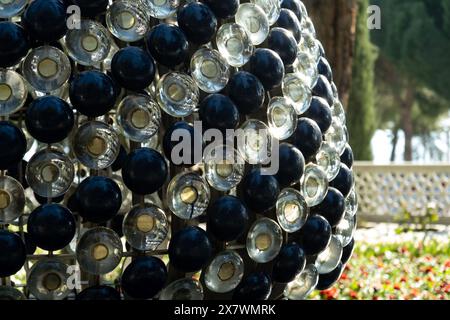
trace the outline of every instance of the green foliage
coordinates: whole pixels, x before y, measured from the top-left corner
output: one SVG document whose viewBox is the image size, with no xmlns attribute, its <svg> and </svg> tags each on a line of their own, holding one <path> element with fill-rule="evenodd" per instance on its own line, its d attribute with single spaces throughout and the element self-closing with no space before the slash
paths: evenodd
<svg viewBox="0 0 450 320">
<path fill-rule="evenodd" d="M 353 66 L 353 74 L 352 85 L 348 108 L 348 124 L 350 135 L 350 143 L 353 149 L 355 159 L 360 160 L 372 160 L 371 146 L 370 142 L 375 131 L 376 127 L 374 104 L 374 68 L 376 57 L 376 51 L 370 41 L 369 31 L 367 27 L 367 14 L 368 0 L 358 0 L 358 11 L 356 35 L 355 52 Z"/>
<path fill-rule="evenodd" d="M 428 206 L 424 211 L 422 215 L 415 215 L 406 208 L 403 208 L 400 214 L 396 215 L 394 219 L 399 225 L 397 229 L 397 233 L 414 232 L 420 232 L 418 231 L 426 232 L 430 230 L 430 224 L 439 222 L 439 216 L 438 212 L 436 208 L 432 206 Z"/>
</svg>

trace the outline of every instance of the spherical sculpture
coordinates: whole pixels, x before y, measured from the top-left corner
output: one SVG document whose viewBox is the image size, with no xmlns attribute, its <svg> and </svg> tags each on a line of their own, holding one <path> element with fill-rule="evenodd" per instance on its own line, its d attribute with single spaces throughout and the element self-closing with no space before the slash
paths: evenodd
<svg viewBox="0 0 450 320">
<path fill-rule="evenodd" d="M 301 0 L 200 0 L 196 1 L 114 0 L 34 0 L 0 5 L 0 18 L 15 22 L 0 21 L 0 225 L 0 279 L 18 274 L 26 282 L 9 290 L 9 297 L 36 299 L 117 300 L 127 299 L 182 300 L 217 299 L 252 300 L 281 299 L 302 300 L 315 290 L 326 290 L 336 283 L 353 253 L 358 204 L 352 169 L 354 160 L 346 126 L 345 113 L 333 81 L 333 72 Z M 67 261 L 75 261 L 81 269 L 82 288 L 68 289 Z M 68 5 L 79 7 L 82 21 L 78 24 L 67 16 Z"/>
</svg>

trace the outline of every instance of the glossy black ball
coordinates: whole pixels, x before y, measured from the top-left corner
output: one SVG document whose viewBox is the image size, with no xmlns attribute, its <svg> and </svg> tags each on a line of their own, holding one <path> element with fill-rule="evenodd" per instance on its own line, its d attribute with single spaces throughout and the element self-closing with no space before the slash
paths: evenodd
<svg viewBox="0 0 450 320">
<path fill-rule="evenodd" d="M 236 240 L 244 233 L 248 226 L 249 222 L 249 216 L 247 208 L 239 198 L 232 196 L 223 196 L 215 201 L 208 209 L 208 231 L 217 239 L 224 242 L 228 242 Z"/>
<path fill-rule="evenodd" d="M 349 194 L 352 188 L 354 183 L 354 179 L 352 171 L 344 164 L 342 163 L 338 174 L 335 179 L 330 182 L 330 186 L 335 188 L 339 190 L 343 195 L 346 198 Z"/>
<path fill-rule="evenodd" d="M 38 194 L 34 193 L 34 197 L 39 204 L 42 205 L 47 204 L 48 202 L 48 198 L 46 197 L 39 196 Z M 56 198 L 52 198 L 52 203 L 61 203 L 64 199 L 64 195 L 61 196 Z"/>
<path fill-rule="evenodd" d="M 165 159 L 160 153 L 155 150 L 147 148 L 141 148 L 135 150 L 129 154 L 122 170 L 122 175 L 125 185 L 133 192 L 142 195 L 151 194 L 157 191 L 162 187 L 166 180 L 168 175 L 168 168 Z"/>
<path fill-rule="evenodd" d="M 283 62 L 278 54 L 272 50 L 268 49 L 264 49 L 260 48 L 255 50 L 249 61 L 249 71 L 257 77 L 261 82 L 266 90 L 270 90 L 281 85 L 284 75 L 285 70 Z"/>
<path fill-rule="evenodd" d="M 26 127 L 31 136 L 41 142 L 49 144 L 56 143 L 66 139 L 73 128 L 74 124 L 74 114 L 72 109 L 68 103 L 58 97 L 52 96 L 46 96 L 37 99 L 31 103 L 27 109 L 25 120 Z"/>
<path fill-rule="evenodd" d="M 20 129 L 10 122 L 4 121 L 0 121 L 0 170 L 6 170 L 12 167 L 16 166 L 18 167 L 20 163 L 26 152 L 27 146 L 26 139 L 24 133 Z"/>
<path fill-rule="evenodd" d="M 316 287 L 316 290 L 326 290 L 332 287 L 340 278 L 342 274 L 343 268 L 343 264 L 340 262 L 336 268 L 332 271 L 330 273 L 324 274 L 320 274 L 319 277 L 318 283 Z"/>
<path fill-rule="evenodd" d="M 212 11 L 208 6 L 201 3 L 192 2 L 187 4 L 178 11 L 177 17 L 178 25 L 185 34 L 189 41 L 199 45 L 209 43 L 216 32 L 218 23 L 216 17 Z"/>
<path fill-rule="evenodd" d="M 28 162 L 24 160 L 23 160 L 19 163 L 21 164 L 16 164 L 11 167 L 7 169 L 6 174 L 20 182 L 23 188 L 26 189 L 30 186 L 29 185 L 24 173 L 26 172 L 26 167 L 27 169 Z"/>
<path fill-rule="evenodd" d="M 97 223 L 103 223 L 113 218 L 118 212 L 122 204 L 122 194 L 120 188 L 115 181 L 107 177 L 95 176 L 91 176 L 84 180 L 78 187 L 76 191 L 77 202 L 80 216 L 87 221 Z"/>
<path fill-rule="evenodd" d="M 349 244 L 343 248 L 343 251 L 341 259 L 342 264 L 344 264 L 344 265 L 348 262 L 352 255 L 354 250 L 354 248 L 355 242 L 354 237 Z"/>
<path fill-rule="evenodd" d="M 233 300 L 250 301 L 258 301 L 267 300 L 271 294 L 272 288 L 272 282 L 269 276 L 264 272 L 256 272 L 250 274 L 244 278 L 235 290 L 233 296 Z"/>
<path fill-rule="evenodd" d="M 299 20 L 295 13 L 288 9 L 283 8 L 280 12 L 280 15 L 277 21 L 274 26 L 274 27 L 278 27 L 283 28 L 291 32 L 297 42 L 300 42 L 302 36 L 301 33 L 301 25 Z"/>
<path fill-rule="evenodd" d="M 186 36 L 180 28 L 174 25 L 164 24 L 159 24 L 150 31 L 146 39 L 146 44 L 149 51 L 156 61 L 167 67 L 174 67 L 184 62 L 188 57 L 188 53 L 189 45 Z"/>
<path fill-rule="evenodd" d="M 323 134 L 329 129 L 332 123 L 332 112 L 330 107 L 325 99 L 318 97 L 314 96 L 311 101 L 310 105 L 308 109 L 302 116 L 313 120 L 317 123 L 321 130 Z"/>
<path fill-rule="evenodd" d="M 281 188 L 285 188 L 295 184 L 299 182 L 304 173 L 305 161 L 304 157 L 300 150 L 291 144 L 287 143 L 281 143 L 279 149 L 279 169 L 276 176 Z"/>
<path fill-rule="evenodd" d="M 29 255 L 33 255 L 35 252 L 37 248 L 37 246 L 36 244 L 29 234 L 30 233 L 24 232 L 24 241 L 26 249 L 26 253 Z M 20 232 L 16 232 L 17 235 L 22 238 Z"/>
<path fill-rule="evenodd" d="M 288 9 L 292 11 L 297 17 L 299 20 L 300 22 L 302 18 L 302 12 L 301 5 L 299 2 L 299 0 L 282 0 L 281 3 L 281 8 Z"/>
<path fill-rule="evenodd" d="M 5 230 L 0 230 L 0 278 L 8 277 L 17 273 L 21 269 L 25 262 L 26 258 L 26 249 L 25 245 L 22 240 L 17 234 L 9 232 Z"/>
<path fill-rule="evenodd" d="M 28 36 L 25 30 L 20 26 L 14 23 L 8 22 L 0 22 L 0 41 L 1 45 L 0 56 L 0 67 L 5 68 L 13 66 L 19 63 L 21 59 L 25 56 L 30 48 L 30 45 L 28 40 Z"/>
<path fill-rule="evenodd" d="M 332 187 L 330 187 L 323 201 L 318 205 L 310 209 L 312 213 L 318 214 L 324 217 L 329 223 L 332 227 L 336 227 L 342 219 L 344 215 L 345 211 L 345 199 L 340 191 Z"/>
<path fill-rule="evenodd" d="M 228 129 L 234 129 L 238 126 L 240 118 L 239 112 L 236 106 L 231 99 L 227 96 L 220 94 L 211 94 L 202 101 L 199 108 L 199 116 L 203 123 L 203 128 L 206 129 L 211 129 L 211 128 L 220 130 L 224 132 Z"/>
<path fill-rule="evenodd" d="M 201 157 L 195 153 L 195 144 L 200 142 L 201 144 L 202 139 L 201 135 L 197 136 L 193 126 L 187 122 L 181 121 L 177 122 L 167 129 L 163 139 L 163 147 L 164 153 L 166 157 L 173 165 L 178 166 L 184 166 L 189 167 L 201 161 Z M 189 135 L 190 141 L 190 149 L 184 148 L 180 152 L 176 154 L 176 157 L 172 157 L 172 152 L 175 147 L 184 140 L 186 135 Z M 172 134 L 177 131 L 183 133 L 183 136 L 178 138 Z"/>
<path fill-rule="evenodd" d="M 305 254 L 303 250 L 298 244 L 294 243 L 286 244 L 281 248 L 280 253 L 274 261 L 273 266 L 272 277 L 274 281 L 281 283 L 288 283 L 294 280 L 297 275 L 302 272 L 305 267 L 306 263 L 306 258 Z"/>
<path fill-rule="evenodd" d="M 112 75 L 119 85 L 127 89 L 137 91 L 147 88 L 154 80 L 156 68 L 152 57 L 148 54 L 149 53 L 138 47 L 130 46 L 119 50 L 114 56 L 111 63 L 111 67 Z"/>
<path fill-rule="evenodd" d="M 330 83 L 326 77 L 320 74 L 312 90 L 313 95 L 320 97 L 326 100 L 327 101 L 329 106 L 332 106 L 334 102 L 334 97 L 332 88 Z"/>
<path fill-rule="evenodd" d="M 116 232 L 119 237 L 123 237 L 124 236 L 123 231 L 123 227 L 122 229 L 124 218 L 126 217 L 122 214 L 118 214 L 112 218 L 110 222 L 110 226 L 109 227 L 115 232 Z"/>
<path fill-rule="evenodd" d="M 158 292 L 162 290 L 167 280 L 167 269 L 163 261 L 158 258 L 150 256 L 143 257 L 139 257 L 132 261 L 124 271 L 121 279 L 121 283 L 123 291 L 132 298 L 139 299 L 149 299 L 155 296 Z"/>
<path fill-rule="evenodd" d="M 354 155 L 351 147 L 347 144 L 345 148 L 343 153 L 340 158 L 341 162 L 345 164 L 347 167 L 351 169 L 353 167 L 354 159 Z"/>
<path fill-rule="evenodd" d="M 307 160 L 314 156 L 320 148 L 322 144 L 322 133 L 319 127 L 316 122 L 310 119 L 306 118 L 299 118 L 296 129 L 291 137 L 288 141 L 298 148 L 302 153 L 306 160 Z"/>
<path fill-rule="evenodd" d="M 257 213 L 262 213 L 272 209 L 275 205 L 280 191 L 280 187 L 278 181 L 274 176 L 262 174 L 261 169 L 255 168 L 250 171 L 244 178 L 242 182 L 242 187 L 243 199 L 249 209 Z"/>
<path fill-rule="evenodd" d="M 70 210 L 58 204 L 46 204 L 35 209 L 31 214 L 28 220 L 28 231 L 31 237 L 39 248 L 50 251 L 54 251 L 62 249 L 70 243 L 75 235 L 76 229 L 76 222 Z"/>
<path fill-rule="evenodd" d="M 268 39 L 268 48 L 274 51 L 279 55 L 283 62 L 285 67 L 291 66 L 297 58 L 297 43 L 291 32 L 283 28 L 273 28 L 269 34 Z"/>
<path fill-rule="evenodd" d="M 62 0 L 34 0 L 26 9 L 22 17 L 22 23 L 29 33 L 31 37 L 37 40 L 48 42 L 56 41 L 63 37 L 67 31 L 67 17 L 66 8 Z"/>
<path fill-rule="evenodd" d="M 239 110 L 240 114 L 248 115 L 259 111 L 262 107 L 264 103 L 265 97 L 265 90 L 263 85 L 259 79 L 254 75 L 248 72 L 240 71 L 233 75 L 230 80 L 227 88 L 228 94 L 231 100 L 235 103 Z"/>
<path fill-rule="evenodd" d="M 118 157 L 116 159 L 112 165 L 111 166 L 112 171 L 115 172 L 121 170 L 126 161 L 127 157 L 127 152 L 125 148 L 121 145 Z"/>
<path fill-rule="evenodd" d="M 238 9 L 239 5 L 239 0 L 221 0 L 219 1 L 215 0 L 201 0 L 206 4 L 207 4 L 218 18 L 226 19 L 231 17 L 235 15 Z"/>
<path fill-rule="evenodd" d="M 91 117 L 99 117 L 109 112 L 114 107 L 118 94 L 116 85 L 110 76 L 107 75 L 98 71 L 86 71 L 77 75 L 72 81 L 70 85 L 70 99 L 74 108 L 84 115 Z"/>
<path fill-rule="evenodd" d="M 103 285 L 100 285 L 87 288 L 82 291 L 76 296 L 76 300 L 83 301 L 117 301 L 121 300 L 121 296 L 118 290 L 110 286 Z"/>
<path fill-rule="evenodd" d="M 110 1 L 106 0 L 72 0 L 74 4 L 78 5 L 81 9 L 81 15 L 85 17 L 95 17 L 101 13 L 105 12 Z"/>
<path fill-rule="evenodd" d="M 212 245 L 205 231 L 197 227 L 187 227 L 177 232 L 170 241 L 169 248 L 169 258 L 171 265 L 175 267 L 177 270 L 185 272 L 194 272 L 200 270 L 207 264 L 213 253 Z"/>
<path fill-rule="evenodd" d="M 307 256 L 314 255 L 318 254 L 327 248 L 330 242 L 332 233 L 332 229 L 330 225 L 327 220 L 323 217 L 318 215 L 310 216 L 302 228 L 298 233 L 294 235 L 294 239 L 298 240 L 304 251 Z"/>
<path fill-rule="evenodd" d="M 320 57 L 318 64 L 318 70 L 319 74 L 325 76 L 330 83 L 333 81 L 333 76 L 332 69 L 327 59 L 323 57 Z"/>
</svg>

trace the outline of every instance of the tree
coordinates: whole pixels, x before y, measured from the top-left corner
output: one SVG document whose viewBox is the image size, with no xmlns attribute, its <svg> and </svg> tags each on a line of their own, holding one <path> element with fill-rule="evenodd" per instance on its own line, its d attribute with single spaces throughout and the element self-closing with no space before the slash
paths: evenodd
<svg viewBox="0 0 450 320">
<path fill-rule="evenodd" d="M 357 0 L 303 0 L 313 21 L 319 38 L 323 45 L 326 52 L 326 56 L 333 68 L 334 80 L 339 91 L 342 102 L 346 106 L 348 102 L 351 85 L 352 75 L 352 64 L 354 51 L 355 33 L 355 29 L 357 13 Z"/>
<path fill-rule="evenodd" d="M 396 142 L 396 132 L 400 129 L 405 133 L 405 142 L 404 159 L 408 161 L 413 160 L 413 153 L 412 140 L 414 135 L 427 135 L 433 129 L 438 118 L 447 110 L 450 99 L 450 79 L 448 75 L 450 71 L 450 60 L 447 55 L 450 50 L 450 6 L 447 0 L 372 0 L 372 4 L 380 6 L 382 14 L 382 30 L 372 32 L 372 37 L 380 49 L 380 58 L 377 64 L 381 68 L 377 70 L 377 84 L 383 94 L 390 98 L 378 99 L 377 110 L 387 112 L 392 117 L 388 121 L 393 123 L 392 127 L 394 134 L 393 142 Z M 388 99 L 391 103 L 382 106 Z"/>
<path fill-rule="evenodd" d="M 355 52 L 353 65 L 352 82 L 347 114 L 348 118 L 348 127 L 350 134 L 350 143 L 353 149 L 355 159 L 360 160 L 372 160 L 371 140 L 376 128 L 375 112 L 374 107 L 374 68 L 376 57 L 376 51 L 370 40 L 370 35 L 367 26 L 368 15 L 367 11 L 369 0 L 358 0 L 358 10 L 356 32 Z"/>
</svg>

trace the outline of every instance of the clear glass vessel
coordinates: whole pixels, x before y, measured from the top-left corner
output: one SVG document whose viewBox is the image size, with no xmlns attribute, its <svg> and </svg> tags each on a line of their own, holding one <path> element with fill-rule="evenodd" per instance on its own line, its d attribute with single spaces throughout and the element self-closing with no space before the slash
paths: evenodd
<svg viewBox="0 0 450 320">
<path fill-rule="evenodd" d="M 252 3 L 242 3 L 239 7 L 237 12 L 235 18 L 236 23 L 242 26 L 247 32 L 251 40 L 254 45 L 258 45 L 264 42 L 268 35 L 270 30 L 269 21 L 263 9 L 260 7 Z"/>
<path fill-rule="evenodd" d="M 286 74 L 283 80 L 282 87 L 283 95 L 293 101 L 295 110 L 297 115 L 301 115 L 306 112 L 309 108 L 312 98 L 312 92 L 305 77 L 298 73 L 289 73 L 291 74 Z"/>
<path fill-rule="evenodd" d="M 135 206 L 125 217 L 123 224 L 123 233 L 128 243 L 134 248 L 141 251 L 151 251 L 156 250 L 167 237 L 169 226 L 166 215 L 162 209 L 152 204 L 146 204 L 143 206 Z"/>
<path fill-rule="evenodd" d="M 31 86 L 38 91 L 48 93 L 52 92 L 62 87 L 68 80 L 71 75 L 72 70 L 70 61 L 66 54 L 57 48 L 50 46 L 42 46 L 30 51 L 23 62 L 22 67 L 22 73 Z"/>
<path fill-rule="evenodd" d="M 6 224 L 12 222 L 22 215 L 25 207 L 25 192 L 22 186 L 18 181 L 11 177 L 7 176 L 0 176 L 0 224 Z"/>
<path fill-rule="evenodd" d="M 244 274 L 244 263 L 242 257 L 236 252 L 229 249 L 218 254 L 211 262 L 207 268 L 204 278 L 206 287 L 213 292 L 220 293 L 224 293 L 232 291 L 238 286 L 242 279 Z"/>
<path fill-rule="evenodd" d="M 269 124 L 270 132 L 272 136 L 279 140 L 285 140 L 292 136 L 297 126 L 297 113 L 294 104 L 291 99 L 283 97 L 275 97 L 270 100 L 267 110 L 268 124 Z"/>
<path fill-rule="evenodd" d="M 4 69 L 0 69 L 0 116 L 7 116 L 14 113 L 23 107 L 27 99 L 28 91 L 24 80 L 21 75 L 16 72 L 12 70 Z"/>
<path fill-rule="evenodd" d="M 270 162 L 272 147 L 273 137 L 271 136 L 269 127 L 263 122 L 259 120 L 251 119 L 242 124 L 240 134 L 238 137 L 238 150 L 246 162 L 250 164 L 266 164 Z"/>
<path fill-rule="evenodd" d="M 326 249 L 318 255 L 315 264 L 317 268 L 319 274 L 326 274 L 332 272 L 338 265 L 342 257 L 343 252 L 343 248 L 342 244 L 338 238 L 334 234 L 331 238 L 330 243 Z"/>
<path fill-rule="evenodd" d="M 163 19 L 167 18 L 175 14 L 180 4 L 180 0 L 143 0 L 144 3 L 148 8 L 150 16 L 155 17 L 153 18 Z"/>
<path fill-rule="evenodd" d="M 125 135 L 130 139 L 137 142 L 143 142 L 153 137 L 159 130 L 161 123 L 161 114 L 159 106 L 148 96 L 140 94 L 126 96 L 123 100 L 122 100 L 118 107 L 116 116 L 117 122 L 121 127 Z"/>
<path fill-rule="evenodd" d="M 324 142 L 316 155 L 316 162 L 319 167 L 326 173 L 328 181 L 332 181 L 338 175 L 340 168 L 341 161 L 339 155 L 335 149 L 331 147 L 328 143 Z"/>
<path fill-rule="evenodd" d="M 98 275 L 106 274 L 114 270 L 119 264 L 121 260 L 123 251 L 123 245 L 118 235 L 113 230 L 102 227 L 98 227 L 88 230 L 83 233 L 76 247 L 76 258 L 82 269 L 91 274 Z"/>
<path fill-rule="evenodd" d="M 250 38 L 248 34 L 244 28 L 238 24 L 234 23 L 228 23 L 221 26 L 218 31 L 216 37 L 217 48 L 222 56 L 226 61 L 230 65 L 234 67 L 240 67 L 247 63 L 252 55 L 254 50 L 254 47 Z"/>
<path fill-rule="evenodd" d="M 353 238 L 357 226 L 356 219 L 356 215 L 353 215 L 349 212 L 347 210 L 343 218 L 338 225 L 335 230 L 335 234 L 337 238 L 341 243 L 343 247 L 347 246 L 351 241 Z"/>
<path fill-rule="evenodd" d="M 277 200 L 276 207 L 277 219 L 279 223 L 283 230 L 289 233 L 293 233 L 301 229 L 306 222 L 309 214 L 309 209 L 307 204 L 304 198 L 299 191 L 291 188 L 289 188 L 282 190 Z"/>
<path fill-rule="evenodd" d="M 193 219 L 203 214 L 206 210 L 209 204 L 210 198 L 210 192 L 209 185 L 202 176 L 194 172 L 188 172 L 186 173 L 182 173 L 174 177 L 169 184 L 167 191 L 167 198 L 168 206 L 173 213 L 180 218 L 188 220 Z"/>
<path fill-rule="evenodd" d="M 0 1 L 0 18 L 2 19 L 6 19 L 11 18 L 19 14 L 25 7 L 28 4 L 29 0 L 4 0 Z"/>
<path fill-rule="evenodd" d="M 49 198 L 55 198 L 64 195 L 69 189 L 74 179 L 75 171 L 73 162 L 62 152 L 54 147 L 46 148 L 38 152 L 29 160 L 26 172 L 26 178 L 30 186 L 36 194 L 42 197 Z"/>
<path fill-rule="evenodd" d="M 281 9 L 281 1 L 279 0 L 251 0 L 251 2 L 259 6 L 264 12 L 265 13 L 268 20 L 270 26 L 271 26 L 276 23 L 280 15 Z"/>
<path fill-rule="evenodd" d="M 201 48 L 195 52 L 191 59 L 190 66 L 191 74 L 198 87 L 205 92 L 210 93 L 216 93 L 222 90 L 228 83 L 230 75 L 229 67 L 226 61 L 217 50 L 213 50 L 206 48 Z"/>
<path fill-rule="evenodd" d="M 203 292 L 203 288 L 200 282 L 193 279 L 189 279 L 180 279 L 171 283 L 165 288 L 161 292 L 159 298 L 161 300 L 172 300 L 179 301 L 177 300 L 188 301 L 194 301 L 203 300 L 204 296 Z"/>
<path fill-rule="evenodd" d="M 73 150 L 77 158 L 82 164 L 91 169 L 97 170 L 104 169 L 112 165 L 116 159 L 120 151 L 120 141 L 116 132 L 109 126 L 103 122 L 95 121 L 91 121 L 81 125 L 75 135 L 73 142 Z"/>
<path fill-rule="evenodd" d="M 69 266 L 56 259 L 50 258 L 36 262 L 31 269 L 28 278 L 27 287 L 35 298 L 39 300 L 63 300 L 69 295 L 70 291 L 68 284 L 69 276 L 68 270 Z"/>
<path fill-rule="evenodd" d="M 347 127 L 334 119 L 331 126 L 325 134 L 325 140 L 330 147 L 334 148 L 339 155 L 342 155 L 349 140 L 348 132 Z"/>
<path fill-rule="evenodd" d="M 268 218 L 263 218 L 256 221 L 251 227 L 248 233 L 246 244 L 247 251 L 251 259 L 259 263 L 266 263 L 273 260 L 279 254 L 283 241 L 283 237 L 281 228 L 276 222 Z"/>
<path fill-rule="evenodd" d="M 319 274 L 317 268 L 312 264 L 308 264 L 305 268 L 292 282 L 287 285 L 284 294 L 289 300 L 304 300 L 313 292 L 316 287 L 318 283 L 319 278 Z"/>
<path fill-rule="evenodd" d="M 321 203 L 324 199 L 328 191 L 328 180 L 325 172 L 318 166 L 314 164 L 310 163 L 305 167 L 304 175 L 301 180 L 300 185 L 300 191 L 305 200 L 309 207 L 315 206 Z"/>
</svg>

